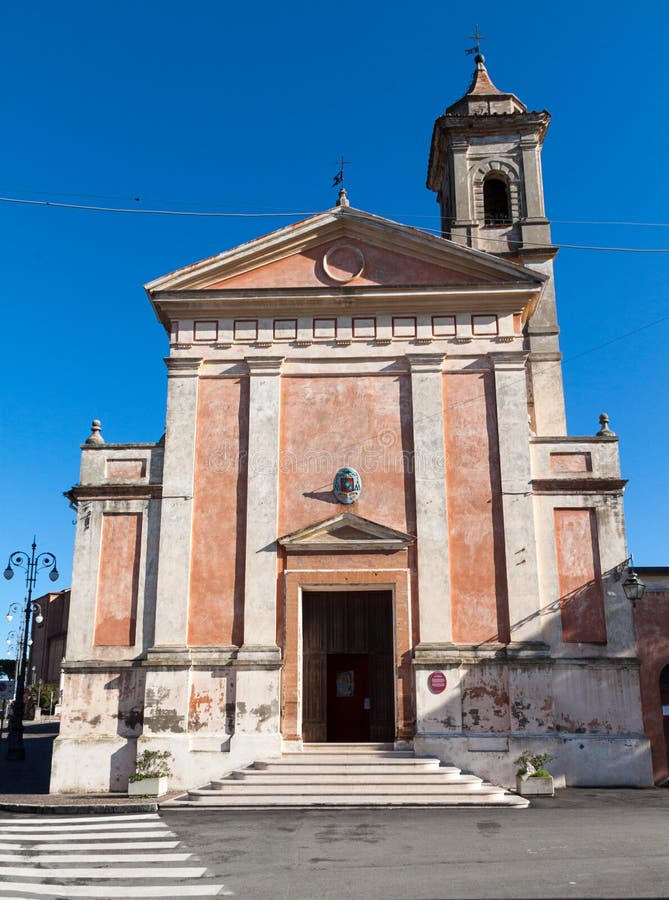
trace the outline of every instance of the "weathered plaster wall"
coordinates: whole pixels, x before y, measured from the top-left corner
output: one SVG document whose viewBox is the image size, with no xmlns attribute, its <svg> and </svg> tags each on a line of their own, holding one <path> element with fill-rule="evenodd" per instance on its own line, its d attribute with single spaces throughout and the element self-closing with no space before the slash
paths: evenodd
<svg viewBox="0 0 669 900">
<path fill-rule="evenodd" d="M 248 455 L 248 378 L 201 378 L 198 394 L 197 433 L 196 439 L 188 639 L 189 645 L 241 645 L 243 636 L 244 572 L 244 552 L 246 529 L 246 474 Z"/>
<path fill-rule="evenodd" d="M 212 285 L 212 287 L 238 288 L 249 287 L 257 288 L 268 287 L 272 288 L 289 287 L 314 287 L 339 283 L 328 275 L 323 266 L 323 256 L 329 250 L 338 245 L 350 246 L 352 242 L 364 254 L 364 268 L 362 273 L 347 281 L 348 284 L 357 285 L 391 284 L 396 285 L 439 284 L 460 284 L 474 281 L 473 277 L 390 250 L 374 246 L 361 241 L 335 239 L 274 262 L 258 267 L 247 273 L 237 275 Z M 338 258 L 333 255 L 333 263 Z"/>
<path fill-rule="evenodd" d="M 102 516 L 102 541 L 98 579 L 95 618 L 94 645 L 99 646 L 132 646 L 135 640 L 142 526 L 142 516 L 138 513 L 107 513 Z"/>
<path fill-rule="evenodd" d="M 641 663 L 640 676 L 644 729 L 651 742 L 654 778 L 657 783 L 669 779 L 669 747 L 667 743 L 667 730 L 665 724 L 669 717 L 663 715 L 659 683 L 660 673 L 669 663 L 669 585 L 663 590 L 654 589 L 647 590 L 642 599 L 637 602 L 634 615 L 638 652 Z M 641 579 L 649 582 L 649 587 L 653 587 L 649 578 L 642 572 Z"/>
<path fill-rule="evenodd" d="M 596 512 L 594 508 L 586 509 L 562 509 L 554 509 L 555 532 L 563 641 L 573 642 L 606 643 L 607 638 L 603 599 Z"/>
<path fill-rule="evenodd" d="M 50 788 L 51 792 L 126 791 L 129 774 L 133 771 L 136 749 L 136 739 L 142 732 L 143 720 L 145 673 L 140 667 L 130 667 L 102 669 L 89 667 L 86 671 L 67 671 L 67 665 L 63 681 L 63 702 L 61 714 L 60 735 L 55 742 Z"/>
<path fill-rule="evenodd" d="M 281 451 L 279 479 L 279 534 L 288 534 L 340 512 L 342 508 L 332 495 L 332 483 L 335 472 L 344 465 L 351 465 L 360 472 L 363 488 L 362 497 L 348 508 L 357 515 L 405 532 L 414 533 L 415 521 L 412 474 L 411 401 L 409 375 L 346 376 L 346 372 L 338 372 L 339 377 L 283 377 L 281 387 Z"/>
<path fill-rule="evenodd" d="M 506 584 L 499 476 L 493 384 L 489 373 L 474 370 L 465 372 L 448 372 L 443 377 L 446 476 L 453 633 L 454 642 L 471 643 L 500 640 L 500 626 L 506 630 Z"/>
</svg>

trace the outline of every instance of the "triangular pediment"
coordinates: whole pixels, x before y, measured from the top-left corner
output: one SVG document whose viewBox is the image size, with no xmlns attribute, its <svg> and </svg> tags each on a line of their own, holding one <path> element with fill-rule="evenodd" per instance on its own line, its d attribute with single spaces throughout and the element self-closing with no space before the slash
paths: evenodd
<svg viewBox="0 0 669 900">
<path fill-rule="evenodd" d="M 167 294 L 199 292 L 228 292 L 271 289 L 400 286 L 450 286 L 520 285 L 529 289 L 541 287 L 544 277 L 522 266 L 405 225 L 349 207 L 336 207 L 327 211 L 156 279 L 145 286 L 151 298 Z"/>
<path fill-rule="evenodd" d="M 316 551 L 387 550 L 404 550 L 416 540 L 414 536 L 363 518 L 348 512 L 343 512 L 337 515 L 280 538 L 279 543 L 290 550 L 298 550 L 302 552 Z"/>
</svg>

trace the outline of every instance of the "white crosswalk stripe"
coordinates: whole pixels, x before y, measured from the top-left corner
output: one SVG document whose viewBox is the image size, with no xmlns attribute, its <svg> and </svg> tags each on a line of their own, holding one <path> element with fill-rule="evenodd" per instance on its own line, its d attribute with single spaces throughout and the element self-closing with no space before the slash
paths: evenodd
<svg viewBox="0 0 669 900">
<path fill-rule="evenodd" d="M 88 816 L 53 818 L 30 817 L 0 820 L 0 897 L 91 898 L 127 898 L 161 897 L 166 898 L 232 896 L 222 883 L 212 883 L 207 870 L 193 854 L 187 851 L 173 852 L 181 844 L 158 815 L 154 813 L 140 815 Z"/>
</svg>

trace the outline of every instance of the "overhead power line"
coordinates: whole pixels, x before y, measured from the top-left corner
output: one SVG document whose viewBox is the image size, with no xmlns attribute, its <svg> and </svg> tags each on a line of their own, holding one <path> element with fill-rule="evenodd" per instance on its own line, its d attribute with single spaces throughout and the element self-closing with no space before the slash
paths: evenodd
<svg viewBox="0 0 669 900">
<path fill-rule="evenodd" d="M 291 218 L 316 215 L 323 211 L 265 212 L 232 212 L 154 209 L 147 209 L 139 207 L 111 207 L 98 205 L 76 204 L 57 201 L 4 197 L 0 197 L 0 203 L 59 208 L 84 211 L 110 213 L 208 218 Z M 595 251 L 655 254 L 669 254 L 669 248 L 644 248 L 600 246 L 554 243 L 550 245 L 562 249 L 573 249 Z M 514 241 L 503 238 L 485 237 L 485 240 L 504 244 L 512 250 Z M 545 243 L 523 241 L 514 243 L 530 246 L 544 247 Z M 426 232 L 441 236 L 437 229 L 424 228 Z"/>
<path fill-rule="evenodd" d="M 99 212 L 134 214 L 193 217 L 259 218 L 272 217 L 283 217 L 312 216 L 321 211 L 306 211 L 259 213 L 243 212 L 193 211 L 177 210 L 147 209 L 139 207 L 127 208 L 68 203 L 57 201 L 4 197 L 0 197 L 0 202 L 34 206 L 59 208 Z"/>
</svg>

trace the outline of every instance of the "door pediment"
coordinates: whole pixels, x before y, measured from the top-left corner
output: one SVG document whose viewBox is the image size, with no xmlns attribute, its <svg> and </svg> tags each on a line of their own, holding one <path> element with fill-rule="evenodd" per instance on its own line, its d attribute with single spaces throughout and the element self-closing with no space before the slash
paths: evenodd
<svg viewBox="0 0 669 900">
<path fill-rule="evenodd" d="M 303 552 L 343 551 L 362 550 L 370 551 L 381 550 L 404 550 L 416 541 L 414 536 L 363 518 L 349 512 L 343 512 L 337 515 L 280 538 L 278 542 L 289 550 Z"/>
</svg>

